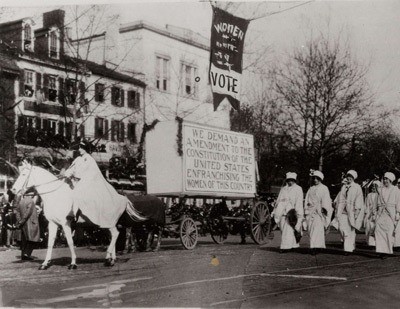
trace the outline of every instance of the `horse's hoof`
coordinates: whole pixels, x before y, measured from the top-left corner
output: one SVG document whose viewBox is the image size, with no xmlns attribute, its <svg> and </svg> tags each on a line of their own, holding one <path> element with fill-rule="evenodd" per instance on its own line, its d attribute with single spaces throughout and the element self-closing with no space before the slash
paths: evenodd
<svg viewBox="0 0 400 309">
<path fill-rule="evenodd" d="M 72 264 L 68 265 L 68 267 L 69 270 L 73 270 L 77 269 L 77 265 L 75 264 Z"/>
<path fill-rule="evenodd" d="M 106 267 L 113 267 L 115 264 L 115 259 L 109 258 L 107 259 L 106 260 L 104 264 Z"/>
<path fill-rule="evenodd" d="M 43 265 L 43 264 L 37 269 L 42 270 L 46 270 L 51 266 L 49 265 Z"/>
</svg>

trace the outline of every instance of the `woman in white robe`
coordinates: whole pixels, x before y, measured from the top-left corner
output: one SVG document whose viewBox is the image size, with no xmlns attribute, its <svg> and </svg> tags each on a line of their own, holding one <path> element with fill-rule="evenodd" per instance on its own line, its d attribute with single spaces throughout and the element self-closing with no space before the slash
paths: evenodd
<svg viewBox="0 0 400 309">
<path fill-rule="evenodd" d="M 281 190 L 279 194 L 274 212 L 274 217 L 275 221 L 282 232 L 280 250 L 281 254 L 288 250 L 299 247 L 299 243 L 296 241 L 295 230 L 300 234 L 304 214 L 303 201 L 303 197 L 304 197 L 302 188 L 296 184 L 297 177 L 296 173 L 290 172 L 286 174 L 286 185 Z M 294 228 L 290 223 L 287 213 L 294 208 L 297 219 L 298 220 Z"/>
<path fill-rule="evenodd" d="M 377 191 L 378 196 L 376 206 L 376 225 L 375 230 L 376 252 L 381 253 L 381 257 L 385 257 L 385 254 L 393 254 L 393 248 L 395 239 L 394 234 L 395 229 L 398 225 L 398 221 L 400 212 L 400 192 L 397 187 L 392 184 L 395 179 L 395 174 L 388 172 L 384 174 L 383 183 L 383 187 Z"/>
<path fill-rule="evenodd" d="M 90 156 L 87 152 L 89 145 L 86 143 L 80 143 L 79 148 L 80 155 L 75 159 L 67 171 L 65 171 L 65 176 L 77 180 L 73 190 L 73 215 L 76 216 L 77 210 L 80 209 L 83 216 L 89 218 L 91 222 L 103 228 L 110 228 L 114 226 L 116 221 L 126 208 L 128 202 L 125 196 L 119 195 L 113 187 L 106 181 L 93 157 Z"/>
<path fill-rule="evenodd" d="M 325 229 L 329 226 L 331 219 L 333 209 L 332 206 L 332 201 L 329 193 L 329 189 L 324 185 L 322 183 L 324 176 L 322 172 L 318 171 L 313 171 L 310 176 L 312 177 L 313 185 L 307 192 L 305 202 L 305 210 L 304 212 L 310 237 L 310 247 L 312 250 L 312 254 L 315 255 L 317 248 L 325 248 Z"/>
<path fill-rule="evenodd" d="M 360 185 L 354 182 L 357 177 L 357 172 L 351 169 L 346 175 L 347 184 L 343 185 L 337 199 L 336 216 L 338 223 L 338 229 L 343 239 L 345 255 L 351 252 L 355 249 L 356 231 L 361 229 L 364 216 L 364 200 L 362 190 Z"/>
<path fill-rule="evenodd" d="M 371 185 L 371 191 L 367 196 L 365 203 L 365 210 L 364 225 L 367 244 L 370 246 L 375 246 L 375 237 L 374 233 L 375 225 L 376 210 L 377 198 L 378 197 L 377 192 L 377 188 L 380 188 L 382 185 L 380 181 L 375 180 Z"/>
</svg>

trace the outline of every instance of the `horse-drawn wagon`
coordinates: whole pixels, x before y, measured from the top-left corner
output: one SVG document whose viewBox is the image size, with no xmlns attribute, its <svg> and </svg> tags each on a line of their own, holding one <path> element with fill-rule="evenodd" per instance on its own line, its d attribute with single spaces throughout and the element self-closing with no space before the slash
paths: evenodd
<svg viewBox="0 0 400 309">
<path fill-rule="evenodd" d="M 179 202 L 168 210 L 167 223 L 163 235 L 180 237 L 182 245 L 187 249 L 193 249 L 196 245 L 200 234 L 210 234 L 214 242 L 221 244 L 226 240 L 229 233 L 245 235 L 249 234 L 255 243 L 262 244 L 268 241 L 271 230 L 271 224 L 270 205 L 264 201 L 256 200 L 256 165 L 254 157 L 254 144 L 252 135 L 244 134 L 184 121 L 179 118 L 174 121 L 158 123 L 146 136 L 146 160 L 147 190 L 148 194 L 164 197 L 178 198 Z M 239 201 L 240 206 L 229 209 L 226 200 Z M 189 200 L 195 201 L 199 200 L 204 205 L 200 207 L 186 202 Z M 206 200 L 212 200 L 211 204 Z"/>
</svg>

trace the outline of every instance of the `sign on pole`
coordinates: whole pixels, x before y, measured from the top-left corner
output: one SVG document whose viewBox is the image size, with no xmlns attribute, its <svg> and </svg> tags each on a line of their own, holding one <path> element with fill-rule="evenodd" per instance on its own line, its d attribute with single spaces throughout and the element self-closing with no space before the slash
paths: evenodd
<svg viewBox="0 0 400 309">
<path fill-rule="evenodd" d="M 242 59 L 245 35 L 249 21 L 232 15 L 218 8 L 214 7 L 213 19 L 211 33 L 210 67 L 209 76 L 213 94 L 214 111 L 217 109 L 222 100 L 226 97 L 235 109 L 239 111 L 240 101 L 241 78 L 242 72 Z"/>
</svg>

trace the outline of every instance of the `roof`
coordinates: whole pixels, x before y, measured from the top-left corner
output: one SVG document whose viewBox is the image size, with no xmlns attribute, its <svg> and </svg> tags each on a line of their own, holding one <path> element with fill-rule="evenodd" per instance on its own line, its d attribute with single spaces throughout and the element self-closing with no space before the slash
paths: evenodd
<svg viewBox="0 0 400 309">
<path fill-rule="evenodd" d="M 30 57 L 34 60 L 37 59 L 45 62 L 50 65 L 56 66 L 61 69 L 65 69 L 65 66 L 70 66 L 71 68 L 75 68 L 80 65 L 86 68 L 94 74 L 104 77 L 109 78 L 143 87 L 146 87 L 146 83 L 140 80 L 106 67 L 105 65 L 101 65 L 91 61 L 73 58 L 65 56 L 61 59 L 54 59 L 43 55 L 39 55 L 35 53 L 21 51 L 23 50 L 14 46 L 9 46 L 4 43 L 0 43 L 0 68 L 3 67 L 13 72 L 19 73 L 21 69 L 17 66 L 16 61 L 20 55 L 25 55 Z"/>
<path fill-rule="evenodd" d="M 167 25 L 163 28 L 143 20 L 139 20 L 134 22 L 121 25 L 118 32 L 122 33 L 144 29 L 151 31 L 156 33 L 179 41 L 208 51 L 210 51 L 209 40 L 201 35 L 189 29 L 179 27 L 171 25 Z M 105 36 L 105 31 L 103 33 L 71 41 L 73 42 L 82 41 L 98 37 Z"/>
<path fill-rule="evenodd" d="M 189 29 L 168 25 L 164 28 L 151 24 L 143 20 L 140 20 L 135 22 L 121 25 L 120 29 L 120 33 L 128 32 L 137 30 L 141 29 L 145 29 L 171 38 L 200 48 L 209 51 L 210 49 L 208 40 L 204 37 L 197 33 Z"/>
<path fill-rule="evenodd" d="M 146 87 L 146 83 L 138 79 L 129 76 L 124 74 L 108 68 L 104 65 L 101 65 L 91 61 L 84 61 L 84 62 L 90 71 L 95 74 L 98 75 L 115 79 L 121 81 L 135 84 L 142 87 Z"/>
</svg>

